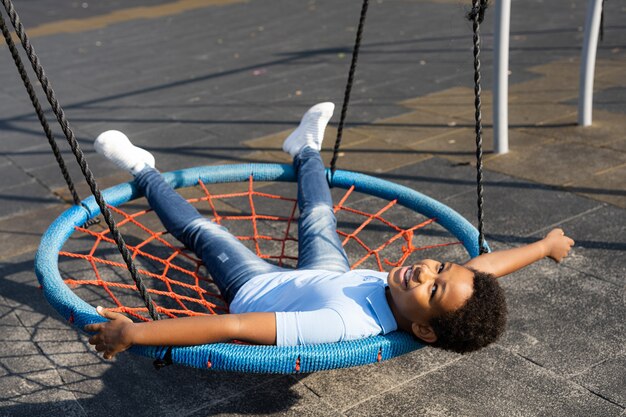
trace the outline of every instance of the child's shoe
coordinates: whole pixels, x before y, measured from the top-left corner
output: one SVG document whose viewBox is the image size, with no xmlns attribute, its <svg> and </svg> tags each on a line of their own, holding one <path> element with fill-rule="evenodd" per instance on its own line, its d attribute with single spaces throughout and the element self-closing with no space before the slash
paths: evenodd
<svg viewBox="0 0 626 417">
<path fill-rule="evenodd" d="M 289 136 L 283 143 L 282 149 L 295 158 L 306 145 L 318 151 L 321 150 L 321 145 L 324 138 L 324 131 L 333 113 L 335 105 L 331 101 L 317 104 L 309 109 L 304 115 L 299 125 Z"/>
<path fill-rule="evenodd" d="M 104 156 L 120 168 L 126 170 L 135 175 L 147 166 L 155 167 L 155 157 L 149 152 L 132 144 L 126 135 L 121 132 L 114 130 L 109 130 L 99 135 L 95 141 L 94 145 L 96 152 Z"/>
</svg>

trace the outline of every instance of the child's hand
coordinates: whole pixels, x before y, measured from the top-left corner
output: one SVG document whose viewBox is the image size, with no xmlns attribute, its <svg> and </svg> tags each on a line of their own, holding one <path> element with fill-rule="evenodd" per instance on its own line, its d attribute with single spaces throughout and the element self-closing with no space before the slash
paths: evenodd
<svg viewBox="0 0 626 417">
<path fill-rule="evenodd" d="M 574 242 L 571 238 L 567 237 L 562 229 L 556 228 L 549 232 L 543 240 L 545 242 L 547 251 L 547 256 L 551 258 L 557 262 L 560 262 L 563 258 L 567 256 L 571 248 L 574 244 Z"/>
<path fill-rule="evenodd" d="M 108 311 L 98 305 L 97 311 L 100 315 L 110 320 L 109 322 L 91 324 L 84 327 L 85 331 L 96 332 L 89 340 L 89 343 L 94 346 L 98 352 L 104 352 L 103 359 L 111 359 L 117 354 L 131 347 L 132 343 L 130 337 L 130 329 L 133 323 L 129 318 L 121 314 Z"/>
</svg>

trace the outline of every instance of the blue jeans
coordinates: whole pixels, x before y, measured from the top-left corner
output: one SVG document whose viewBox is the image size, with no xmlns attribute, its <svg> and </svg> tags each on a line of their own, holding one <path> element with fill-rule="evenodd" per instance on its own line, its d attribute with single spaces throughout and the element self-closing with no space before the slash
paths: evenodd
<svg viewBox="0 0 626 417">
<path fill-rule="evenodd" d="M 153 168 L 147 167 L 135 176 L 135 182 L 145 195 L 150 205 L 158 216 L 168 232 L 196 254 L 204 263 L 227 302 L 231 302 L 237 292 L 249 279 L 264 273 L 287 271 L 260 258 L 246 247 L 224 227 L 204 218 L 200 213 L 165 182 L 159 172 Z M 341 272 L 350 271 L 349 262 L 336 231 L 336 223 L 331 196 L 325 174 L 324 166 L 319 153 L 306 146 L 294 160 L 298 183 L 299 228 L 298 269 L 317 269 Z"/>
</svg>

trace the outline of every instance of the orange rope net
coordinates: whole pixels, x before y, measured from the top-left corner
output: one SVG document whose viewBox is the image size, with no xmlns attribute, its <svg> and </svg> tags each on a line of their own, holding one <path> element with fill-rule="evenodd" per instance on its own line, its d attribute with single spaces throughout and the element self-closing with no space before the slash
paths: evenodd
<svg viewBox="0 0 626 417">
<path fill-rule="evenodd" d="M 133 213 L 128 212 L 141 202 L 126 203 L 127 211 L 111 207 L 141 276 L 157 306 L 158 312 L 169 317 L 224 313 L 229 309 L 200 260 L 166 232 L 150 208 L 136 208 Z M 347 190 L 334 209 L 338 220 L 338 233 L 343 239 L 343 245 L 352 261 L 352 268 L 365 268 L 383 270 L 402 265 L 416 252 L 459 244 L 457 240 L 436 224 L 436 219 L 421 219 L 416 223 L 405 225 L 421 216 L 393 202 L 362 195 L 360 201 L 352 204 L 348 200 L 359 194 L 352 188 Z M 212 217 L 215 222 L 225 226 L 260 257 L 281 266 L 295 267 L 297 260 L 297 200 L 293 198 L 256 190 L 254 180 L 250 178 L 245 191 L 213 195 L 202 181 L 192 189 L 201 196 L 187 198 L 201 213 Z M 64 250 L 60 252 L 60 269 L 66 283 L 84 300 L 94 305 L 101 305 L 145 321 L 149 320 L 147 310 L 138 296 L 135 285 L 127 275 L 126 267 L 108 230 L 93 230 L 76 226 L 76 232 L 66 245 L 90 250 Z M 259 207 L 279 214 L 265 214 Z M 289 185 L 282 183 L 277 185 L 283 191 Z M 371 212 L 357 208 L 365 205 Z M 416 245 L 415 241 L 423 241 L 428 244 Z M 428 225 L 434 231 L 423 232 Z M 229 183 L 231 189 L 237 186 Z"/>
</svg>

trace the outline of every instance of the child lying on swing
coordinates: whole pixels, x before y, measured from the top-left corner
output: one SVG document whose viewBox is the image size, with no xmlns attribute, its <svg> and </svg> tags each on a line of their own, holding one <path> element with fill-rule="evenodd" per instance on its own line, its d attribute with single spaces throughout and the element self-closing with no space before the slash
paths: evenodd
<svg viewBox="0 0 626 417">
<path fill-rule="evenodd" d="M 298 265 L 296 270 L 279 267 L 260 259 L 224 228 L 205 218 L 165 182 L 154 166 L 154 157 L 148 152 L 131 144 L 126 136 L 116 131 L 105 132 L 96 139 L 95 149 L 121 168 L 129 171 L 168 231 L 201 258 L 230 307 L 230 314 L 203 316 L 135 323 L 126 316 L 97 307 L 97 312 L 110 321 L 85 326 L 85 330 L 96 333 L 88 340 L 108 360 L 133 345 L 194 345 L 226 341 L 235 339 L 252 343 L 285 346 L 334 342 L 357 339 L 400 330 L 408 332 L 428 344 L 461 353 L 477 350 L 495 341 L 505 329 L 506 306 L 503 292 L 496 279 L 520 269 L 545 257 L 560 261 L 566 256 L 574 243 L 561 229 L 554 229 L 543 239 L 525 246 L 481 255 L 462 265 L 426 259 L 409 266 L 393 268 L 389 273 L 369 270 L 350 270 L 349 262 L 336 232 L 336 221 L 320 151 L 325 128 L 334 110 L 333 103 L 321 103 L 307 111 L 298 127 L 284 142 L 283 149 L 293 157 L 298 181 L 299 229 Z"/>
</svg>

